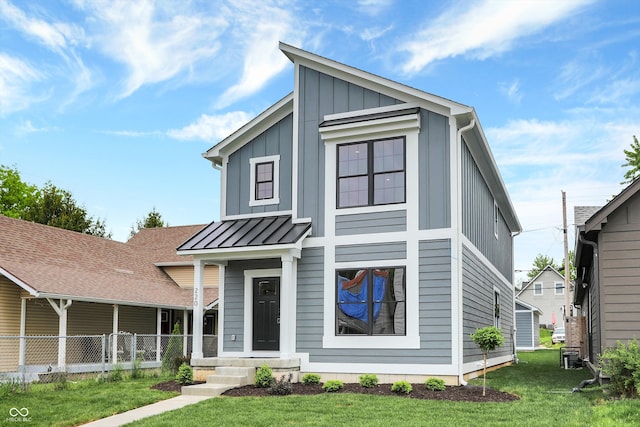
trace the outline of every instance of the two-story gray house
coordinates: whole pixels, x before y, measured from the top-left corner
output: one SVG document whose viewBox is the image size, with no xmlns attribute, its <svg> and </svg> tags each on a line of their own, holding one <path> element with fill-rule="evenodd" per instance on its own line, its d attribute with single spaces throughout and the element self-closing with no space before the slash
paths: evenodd
<svg viewBox="0 0 640 427">
<path fill-rule="evenodd" d="M 482 368 L 482 354 L 469 336 L 476 328 L 497 325 L 507 337 L 503 346 L 489 355 L 491 367 L 511 362 L 513 355 L 514 300 L 513 275 L 513 235 L 522 230 L 474 109 L 282 43 L 279 49 L 294 63 L 294 91 L 203 154 L 221 174 L 221 221 L 212 223 L 179 247 L 177 253 L 195 256 L 195 284 L 202 280 L 204 264 L 217 264 L 220 270 L 218 363 L 230 358 L 290 361 L 302 371 L 348 379 L 363 373 L 377 373 L 381 379 L 441 377 L 451 384 L 459 384 Z M 201 361 L 200 325 L 194 320 L 193 361 Z M 201 287 L 194 286 L 194 311 L 202 310 Z"/>
</svg>

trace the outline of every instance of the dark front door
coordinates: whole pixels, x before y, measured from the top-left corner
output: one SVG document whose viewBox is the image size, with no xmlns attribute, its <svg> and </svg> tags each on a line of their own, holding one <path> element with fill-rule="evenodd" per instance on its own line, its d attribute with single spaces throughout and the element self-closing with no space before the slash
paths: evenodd
<svg viewBox="0 0 640 427">
<path fill-rule="evenodd" d="M 280 278 L 257 278 L 253 280 L 253 350 L 270 350 L 275 351 L 279 350 L 279 331 L 280 311 L 279 307 L 280 299 Z"/>
</svg>

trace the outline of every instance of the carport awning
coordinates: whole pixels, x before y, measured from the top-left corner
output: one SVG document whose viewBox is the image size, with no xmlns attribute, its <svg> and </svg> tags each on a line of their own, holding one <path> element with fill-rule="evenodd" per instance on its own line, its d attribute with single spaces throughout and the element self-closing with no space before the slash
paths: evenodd
<svg viewBox="0 0 640 427">
<path fill-rule="evenodd" d="M 271 216 L 228 220 L 211 223 L 177 248 L 178 252 L 186 253 L 192 251 L 225 250 L 225 249 L 266 247 L 296 244 L 310 233 L 311 222 L 298 223 L 294 222 L 292 216 Z"/>
</svg>

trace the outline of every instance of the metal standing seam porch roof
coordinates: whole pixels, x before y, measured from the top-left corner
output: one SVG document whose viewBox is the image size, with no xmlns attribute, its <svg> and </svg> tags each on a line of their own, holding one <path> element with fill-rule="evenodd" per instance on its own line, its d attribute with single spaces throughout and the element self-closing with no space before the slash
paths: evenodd
<svg viewBox="0 0 640 427">
<path fill-rule="evenodd" d="M 211 250 L 220 250 L 234 248 L 269 246 L 293 244 L 297 242 L 306 235 L 311 228 L 311 222 L 294 224 L 291 214 L 287 216 L 273 216 L 227 220 L 211 223 L 176 249 L 180 251 Z"/>
</svg>

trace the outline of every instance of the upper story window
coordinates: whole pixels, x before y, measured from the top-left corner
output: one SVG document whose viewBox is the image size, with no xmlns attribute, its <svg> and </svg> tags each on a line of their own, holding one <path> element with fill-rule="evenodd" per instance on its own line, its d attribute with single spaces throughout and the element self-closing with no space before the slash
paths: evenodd
<svg viewBox="0 0 640 427">
<path fill-rule="evenodd" d="M 555 291 L 555 295 L 564 295 L 564 283 L 562 282 L 555 282 L 555 286 L 554 287 Z"/>
<path fill-rule="evenodd" d="M 494 326 L 498 328 L 500 327 L 501 308 L 500 295 L 500 291 L 494 288 L 494 302 L 493 306 L 494 310 Z"/>
<path fill-rule="evenodd" d="M 405 137 L 385 139 L 353 143 L 338 145 L 337 162 L 337 208 L 381 205 L 399 203 L 404 203 L 406 198 L 405 183 L 406 168 L 405 153 Z"/>
<path fill-rule="evenodd" d="M 493 220 L 494 235 L 497 240 L 499 236 L 499 221 L 500 215 L 498 206 L 495 200 L 494 199 Z"/>
<path fill-rule="evenodd" d="M 275 204 L 279 204 L 279 165 L 280 155 L 268 156 L 250 159 L 250 183 L 251 185 L 249 206 L 258 206 Z"/>
<path fill-rule="evenodd" d="M 543 284 L 541 283 L 534 283 L 534 287 L 533 294 L 537 296 L 539 296 L 543 295 Z"/>
</svg>

